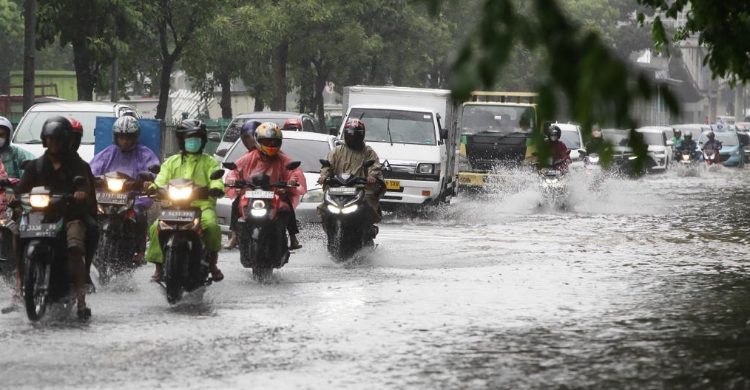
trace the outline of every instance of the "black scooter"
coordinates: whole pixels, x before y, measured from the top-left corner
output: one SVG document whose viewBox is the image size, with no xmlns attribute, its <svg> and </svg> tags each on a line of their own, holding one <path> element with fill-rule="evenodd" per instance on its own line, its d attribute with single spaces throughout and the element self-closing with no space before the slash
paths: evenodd
<svg viewBox="0 0 750 390">
<path fill-rule="evenodd" d="M 324 214 L 325 228 L 328 240 L 328 251 L 336 261 L 346 261 L 361 249 L 365 247 L 374 247 L 374 239 L 378 232 L 378 226 L 364 226 L 365 212 L 371 212 L 365 202 L 365 192 L 364 187 L 367 183 L 366 179 L 349 174 L 342 174 L 335 177 L 330 177 L 325 180 L 326 189 L 324 195 Z M 370 160 L 363 163 L 364 172 L 367 177 L 367 170 L 375 164 L 375 160 Z M 321 158 L 320 162 L 323 167 L 331 167 L 331 163 L 327 160 Z"/>
<path fill-rule="evenodd" d="M 238 180 L 231 187 L 239 189 L 251 189 L 245 193 L 239 204 L 240 212 L 238 237 L 241 263 L 243 267 L 252 269 L 253 276 L 259 280 L 264 280 L 270 277 L 275 269 L 281 268 L 288 262 L 290 255 L 288 247 L 287 224 L 290 217 L 290 206 L 274 190 L 292 187 L 285 182 L 270 183 L 268 175 L 259 174 L 252 177 L 250 182 Z M 301 162 L 292 162 L 286 165 L 286 170 L 294 170 L 300 166 Z M 235 170 L 237 165 L 233 163 L 223 163 L 224 168 Z"/>
<path fill-rule="evenodd" d="M 160 284 L 165 288 L 168 302 L 173 305 L 180 301 L 185 292 L 191 292 L 213 283 L 209 275 L 208 253 L 202 240 L 201 233 L 201 208 L 191 206 L 192 201 L 207 199 L 211 197 L 219 198 L 224 196 L 224 192 L 219 189 L 210 189 L 206 187 L 198 186 L 191 180 L 181 178 L 170 180 L 166 188 L 159 188 L 156 193 L 156 199 L 160 200 L 162 208 L 157 224 L 158 235 L 163 257 L 163 280 Z M 219 179 L 224 175 L 224 170 L 217 170 L 210 175 L 211 180 Z M 148 169 L 155 174 L 159 174 L 160 166 L 153 166 Z"/>
</svg>

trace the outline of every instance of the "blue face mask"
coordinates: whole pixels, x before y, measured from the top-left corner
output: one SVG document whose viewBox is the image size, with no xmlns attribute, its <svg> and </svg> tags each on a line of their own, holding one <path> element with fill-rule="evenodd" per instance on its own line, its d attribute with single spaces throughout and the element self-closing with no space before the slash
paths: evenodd
<svg viewBox="0 0 750 390">
<path fill-rule="evenodd" d="M 192 153 L 196 153 L 200 150 L 202 142 L 203 141 L 199 138 L 187 138 L 185 141 L 185 148 L 187 152 Z"/>
</svg>

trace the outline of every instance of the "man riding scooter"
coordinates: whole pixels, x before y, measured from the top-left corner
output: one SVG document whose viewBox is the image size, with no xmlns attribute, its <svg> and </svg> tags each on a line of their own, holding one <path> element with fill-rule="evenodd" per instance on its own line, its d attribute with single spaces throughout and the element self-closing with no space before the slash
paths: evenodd
<svg viewBox="0 0 750 390">
<path fill-rule="evenodd" d="M 675 149 L 675 153 L 677 156 L 681 155 L 684 150 L 688 152 L 695 157 L 696 162 L 697 161 L 699 153 L 697 152 L 698 148 L 697 144 L 692 138 L 692 134 L 690 131 L 686 131 L 683 136 L 684 138 L 676 145 Z"/>
<path fill-rule="evenodd" d="M 705 142 L 701 149 L 703 153 L 704 161 L 708 161 L 712 164 L 721 164 L 719 153 L 722 147 L 722 143 L 715 139 L 715 134 L 713 130 L 706 132 L 706 138 L 709 140 Z"/>
</svg>

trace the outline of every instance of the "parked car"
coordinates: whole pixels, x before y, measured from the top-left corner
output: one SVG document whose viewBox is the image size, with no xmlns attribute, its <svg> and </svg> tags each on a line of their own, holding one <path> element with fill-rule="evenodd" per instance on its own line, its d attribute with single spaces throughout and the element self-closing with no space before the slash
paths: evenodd
<svg viewBox="0 0 750 390">
<path fill-rule="evenodd" d="M 97 117 L 119 117 L 126 113 L 132 113 L 139 118 L 138 111 L 127 105 L 117 103 L 101 102 L 81 102 L 59 101 L 61 102 L 40 103 L 31 107 L 22 118 L 14 133 L 12 141 L 37 156 L 41 156 L 44 152 L 40 136 L 44 122 L 50 117 L 57 116 L 71 117 L 77 120 L 83 125 L 84 135 L 78 152 L 82 159 L 88 162 L 94 157 L 94 131 Z"/>
<path fill-rule="evenodd" d="M 253 113 L 237 115 L 225 131 L 223 137 L 216 133 L 209 134 L 209 140 L 219 143 L 214 156 L 218 161 L 222 161 L 227 154 L 229 150 L 240 137 L 240 131 L 243 125 L 248 121 L 269 122 L 274 122 L 283 128 L 284 124 L 289 120 L 299 120 L 302 124 L 302 132 L 308 132 L 325 134 L 329 133 L 327 129 L 319 129 L 317 121 L 309 115 L 292 112 L 257 112 Z"/>
<path fill-rule="evenodd" d="M 733 130 L 729 130 L 727 131 L 715 131 L 716 139 L 722 143 L 722 148 L 719 152 L 719 156 L 725 167 L 733 167 L 744 168 L 745 160 L 745 151 L 737 132 Z M 698 145 L 700 149 L 708 139 L 704 133 L 698 140 Z"/>
<path fill-rule="evenodd" d="M 644 141 L 648 146 L 648 160 L 646 164 L 647 169 L 651 172 L 665 171 L 669 166 L 672 159 L 672 147 L 668 143 L 668 142 L 665 130 L 669 128 L 657 126 L 653 126 L 649 127 L 643 127 L 636 130 L 639 133 L 643 135 Z"/>
<path fill-rule="evenodd" d="M 321 166 L 319 160 L 326 158 L 331 149 L 336 145 L 336 138 L 329 135 L 306 132 L 283 131 L 284 138 L 281 150 L 293 160 L 301 162 L 301 168 L 304 172 L 307 183 L 308 193 L 302 197 L 301 201 L 296 210 L 297 218 L 300 222 L 310 223 L 318 221 L 316 206 L 323 202 L 323 194 L 322 187 L 317 183 Z M 229 224 L 231 216 L 231 199 L 225 197 L 218 200 L 216 209 L 218 221 L 223 233 L 229 234 Z M 238 139 L 232 146 L 222 162 L 234 162 L 248 151 Z"/>
</svg>

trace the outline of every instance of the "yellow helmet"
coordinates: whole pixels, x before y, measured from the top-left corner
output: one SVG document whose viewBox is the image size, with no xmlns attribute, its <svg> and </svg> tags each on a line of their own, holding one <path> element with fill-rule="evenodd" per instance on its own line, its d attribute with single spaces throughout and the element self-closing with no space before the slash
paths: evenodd
<svg viewBox="0 0 750 390">
<path fill-rule="evenodd" d="M 266 122 L 261 124 L 256 128 L 254 137 L 260 152 L 267 156 L 275 156 L 280 149 L 283 139 L 283 135 L 281 129 L 276 123 L 270 122 Z"/>
</svg>

